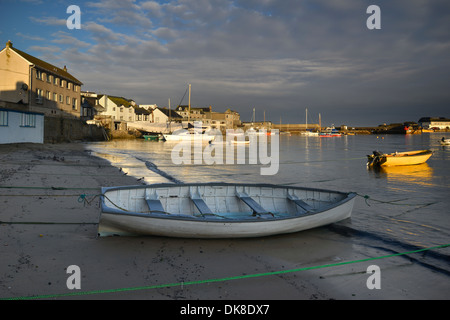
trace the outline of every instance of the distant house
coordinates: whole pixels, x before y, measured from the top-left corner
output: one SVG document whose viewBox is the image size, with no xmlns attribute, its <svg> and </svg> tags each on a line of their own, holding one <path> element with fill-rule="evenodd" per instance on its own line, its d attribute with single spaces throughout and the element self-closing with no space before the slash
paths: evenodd
<svg viewBox="0 0 450 320">
<path fill-rule="evenodd" d="M 80 106 L 81 102 L 80 95 L 82 83 L 67 71 L 67 67 L 60 68 L 30 55 L 13 47 L 12 41 L 8 41 L 5 48 L 0 51 L 0 107 L 25 111 L 42 113 L 51 117 L 56 116 L 70 118 L 80 118 Z"/>
<path fill-rule="evenodd" d="M 142 122 L 149 122 L 151 121 L 151 117 L 150 116 L 152 111 L 144 108 L 140 106 L 136 105 L 134 105 L 135 119 L 135 121 Z"/>
<path fill-rule="evenodd" d="M 98 102 L 98 96 L 96 93 L 88 92 L 81 92 L 81 119 L 85 120 L 85 121 L 94 119 L 95 116 L 105 110 L 105 108 L 101 106 Z"/>
<path fill-rule="evenodd" d="M 212 112 L 207 113 L 207 118 L 211 118 L 211 127 L 214 128 L 222 130 L 229 129 L 233 129 L 241 125 L 240 117 L 239 113 L 230 109 L 228 109 L 224 112 Z"/>
<path fill-rule="evenodd" d="M 175 110 L 176 112 L 184 118 L 184 120 L 195 121 L 200 121 L 204 122 L 207 118 L 206 112 L 211 112 L 211 107 L 207 108 L 203 108 L 193 107 L 190 108 L 190 114 L 189 111 L 189 106 L 183 105 L 179 105 Z"/>
<path fill-rule="evenodd" d="M 44 114 L 32 112 L 15 110 L 0 108 L 0 144 L 15 143 L 44 143 Z"/>
<path fill-rule="evenodd" d="M 221 130 L 232 129 L 237 127 L 241 125 L 241 122 L 239 113 L 228 108 L 225 112 L 219 112 L 213 111 L 211 106 L 204 108 L 191 107 L 189 115 L 189 107 L 184 105 L 179 105 L 175 110 L 182 116 L 184 121 L 186 121 L 189 119 L 190 122 L 201 121 L 204 126 L 209 126 L 213 128 Z"/>
<path fill-rule="evenodd" d="M 450 119 L 449 119 L 442 117 L 422 117 L 418 122 L 421 127 L 425 129 L 441 129 L 439 130 L 446 129 L 450 129 Z"/>
<path fill-rule="evenodd" d="M 182 122 L 183 118 L 179 113 L 173 110 L 170 110 L 166 108 L 161 108 L 157 107 L 151 111 L 151 122 L 154 123 L 160 123 L 158 124 L 165 123 L 163 124 L 170 122 L 168 121 L 175 122 Z"/>
<path fill-rule="evenodd" d="M 102 106 L 105 109 L 99 113 L 102 116 L 111 116 L 112 120 L 127 121 L 135 121 L 135 110 L 133 106 L 135 105 L 134 101 L 121 97 L 114 96 L 108 95 L 98 95 L 98 104 Z"/>
</svg>

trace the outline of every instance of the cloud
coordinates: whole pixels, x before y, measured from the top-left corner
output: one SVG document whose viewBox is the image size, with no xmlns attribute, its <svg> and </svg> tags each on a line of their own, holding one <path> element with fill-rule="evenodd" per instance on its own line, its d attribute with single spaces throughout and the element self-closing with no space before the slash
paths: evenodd
<svg viewBox="0 0 450 320">
<path fill-rule="evenodd" d="M 152 23 L 150 19 L 145 15 L 141 8 L 136 2 L 135 0 L 101 0 L 103 1 L 92 2 L 88 2 L 86 5 L 89 7 L 94 8 L 98 10 L 98 14 L 102 15 L 103 17 L 99 19 L 99 22 L 107 23 L 116 24 L 124 26 L 143 26 L 147 28 L 151 27 Z"/>
<path fill-rule="evenodd" d="M 29 40 L 38 41 L 42 41 L 45 39 L 39 36 L 35 36 L 21 33 L 22 32 L 17 32 L 16 35 L 23 38 Z"/>
<path fill-rule="evenodd" d="M 450 103 L 450 96 L 444 89 L 449 83 L 450 17 L 450 3 L 445 0 L 400 0 L 381 3 L 382 30 L 370 31 L 366 26 L 368 1 L 355 0 L 282 0 L 173 0 L 169 1 L 103 0 L 82 3 L 82 31 L 70 32 L 65 28 L 66 20 L 54 17 L 30 18 L 35 22 L 45 26 L 64 27 L 53 31 L 48 39 L 60 48 L 54 55 L 69 65 L 79 79 L 84 82 L 86 90 L 100 90 L 133 98 L 140 103 L 166 104 L 168 97 L 177 102 L 177 92 L 182 95 L 188 82 L 193 84 L 194 103 L 201 105 L 233 106 L 243 112 L 257 106 L 275 106 L 272 111 L 302 109 L 303 117 L 305 104 L 311 112 L 319 109 L 330 117 L 341 117 L 344 111 L 351 115 L 367 110 L 389 110 L 394 104 L 402 113 L 420 109 L 420 105 L 442 105 Z M 25 39 L 34 37 L 23 31 L 18 35 Z"/>
<path fill-rule="evenodd" d="M 46 17 L 42 18 L 30 17 L 30 19 L 34 22 L 36 22 L 42 24 L 54 26 L 66 26 L 67 20 L 65 19 L 61 19 L 54 17 Z"/>
<path fill-rule="evenodd" d="M 79 39 L 73 35 L 72 35 L 67 32 L 63 31 L 59 31 L 57 32 L 52 34 L 52 35 L 55 39 L 51 40 L 52 43 L 55 43 L 63 45 L 68 45 L 72 47 L 83 48 L 85 48 L 90 46 L 90 44 Z"/>
</svg>

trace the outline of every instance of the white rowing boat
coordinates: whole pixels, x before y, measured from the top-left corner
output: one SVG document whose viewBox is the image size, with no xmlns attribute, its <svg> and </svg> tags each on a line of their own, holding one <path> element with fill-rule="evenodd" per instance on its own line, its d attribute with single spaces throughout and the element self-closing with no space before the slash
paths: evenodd
<svg viewBox="0 0 450 320">
<path fill-rule="evenodd" d="M 257 237 L 296 232 L 337 222 L 350 217 L 356 194 L 325 190 L 265 184 L 246 184 L 207 183 L 203 184 L 161 184 L 138 186 L 108 187 L 102 188 L 101 214 L 98 232 L 100 236 L 121 235 L 150 235 L 191 238 L 234 238 Z"/>
</svg>

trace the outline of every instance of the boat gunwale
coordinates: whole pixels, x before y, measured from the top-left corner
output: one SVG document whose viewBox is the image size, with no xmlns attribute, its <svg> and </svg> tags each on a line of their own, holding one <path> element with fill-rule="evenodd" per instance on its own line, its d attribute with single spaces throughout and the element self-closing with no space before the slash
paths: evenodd
<svg viewBox="0 0 450 320">
<path fill-rule="evenodd" d="M 433 151 L 431 150 L 425 149 L 427 150 L 408 151 L 391 153 L 387 154 L 383 154 L 382 157 L 384 156 L 395 157 L 406 157 L 423 156 L 428 155 L 433 153 Z"/>
<path fill-rule="evenodd" d="M 352 200 L 357 194 L 354 192 L 346 192 L 331 190 L 316 188 L 288 186 L 259 183 L 255 184 L 245 183 L 228 183 L 215 182 L 211 183 L 189 183 L 177 184 L 167 183 L 147 185 L 116 186 L 114 187 L 102 187 L 101 202 L 101 213 L 126 216 L 142 217 L 152 219 L 162 219 L 210 223 L 253 223 L 270 223 L 275 221 L 279 221 L 293 219 L 297 219 L 319 214 L 340 206 Z M 182 186 L 186 187 L 195 186 L 234 186 L 257 187 L 262 187 L 283 189 L 290 188 L 288 189 L 302 190 L 316 192 L 323 192 L 343 195 L 346 197 L 330 204 L 319 210 L 312 211 L 308 211 L 304 213 L 287 216 L 258 218 L 256 214 L 255 219 L 251 219 L 252 215 L 245 218 L 225 218 L 221 219 L 219 214 L 211 218 L 207 216 L 200 216 L 167 213 L 163 212 L 149 212 L 144 213 L 129 211 L 124 211 L 106 206 L 105 201 L 105 193 L 109 191 L 133 189 L 159 188 L 172 187 L 180 187 Z"/>
</svg>

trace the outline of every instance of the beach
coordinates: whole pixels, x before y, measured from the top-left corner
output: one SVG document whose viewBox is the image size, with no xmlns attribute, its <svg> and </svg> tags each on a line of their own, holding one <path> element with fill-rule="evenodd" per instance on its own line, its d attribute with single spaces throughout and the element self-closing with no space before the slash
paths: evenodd
<svg viewBox="0 0 450 320">
<path fill-rule="evenodd" d="M 375 259 L 394 253 L 379 246 L 368 246 L 356 235 L 346 234 L 345 223 L 332 227 L 324 227 L 293 234 L 251 239 L 222 239 L 212 240 L 153 237 L 96 237 L 100 212 L 99 203 L 101 187 L 143 184 L 138 179 L 125 173 L 105 160 L 94 156 L 80 143 L 58 144 L 18 144 L 0 145 L 0 201 L 1 205 L 0 224 L 0 299 L 32 298 L 42 299 L 181 300 L 292 300 L 431 299 L 449 299 L 449 274 L 431 269 L 415 260 L 425 256 L 426 252 Z M 368 289 L 367 282 L 370 275 L 367 270 L 370 265 L 378 265 L 381 271 L 381 289 Z M 81 289 L 69 289 L 66 282 L 71 274 L 66 271 L 72 264 L 79 267 L 81 278 Z M 433 250 L 446 259 L 450 253 L 449 247 Z"/>
</svg>

